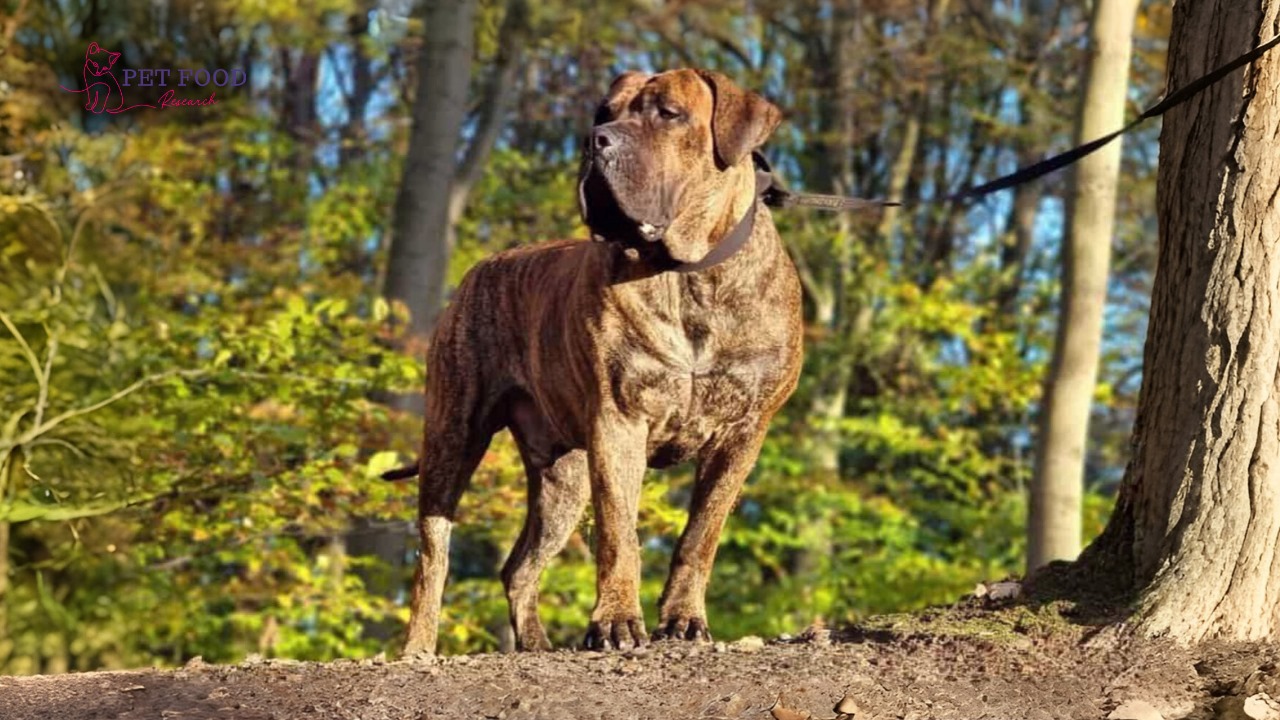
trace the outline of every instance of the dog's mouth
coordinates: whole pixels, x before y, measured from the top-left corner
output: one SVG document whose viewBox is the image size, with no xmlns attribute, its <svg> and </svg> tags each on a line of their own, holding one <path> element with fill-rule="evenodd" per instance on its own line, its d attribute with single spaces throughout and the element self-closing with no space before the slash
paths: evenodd
<svg viewBox="0 0 1280 720">
<path fill-rule="evenodd" d="M 580 211 L 595 240 L 619 242 L 629 247 L 642 247 L 662 241 L 667 227 L 666 223 L 654 223 L 635 218 L 624 210 L 599 162 L 593 158 L 587 158 L 578 188 Z"/>
</svg>

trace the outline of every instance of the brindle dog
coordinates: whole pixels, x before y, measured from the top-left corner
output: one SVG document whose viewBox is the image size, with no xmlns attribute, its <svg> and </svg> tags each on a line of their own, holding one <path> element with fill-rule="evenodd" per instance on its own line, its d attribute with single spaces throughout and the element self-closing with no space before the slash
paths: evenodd
<svg viewBox="0 0 1280 720">
<path fill-rule="evenodd" d="M 758 454 L 770 419 L 794 390 L 802 361 L 801 286 L 764 204 L 757 202 L 752 154 L 781 122 L 778 108 L 717 73 L 684 69 L 655 75 L 628 73 L 614 80 L 585 145 L 579 190 L 581 214 L 598 242 L 558 241 L 502 252 L 478 264 L 464 279 L 438 324 L 429 352 L 424 441 L 420 463 L 419 527 L 422 549 L 414 583 L 406 653 L 433 652 L 448 560 L 449 537 L 460 497 L 495 432 L 508 427 L 515 437 L 528 477 L 528 516 L 502 575 L 519 649 L 550 648 L 538 614 L 539 575 L 566 542 L 591 498 L 597 525 L 597 597 L 585 643 L 589 649 L 627 648 L 648 642 L 639 599 L 640 569 L 637 506 L 646 469 L 691 460 L 698 463 L 688 522 L 678 542 L 661 602 L 656 637 L 709 640 L 704 597 L 722 526 Z M 757 213 L 749 242 L 729 259 L 704 271 L 678 272 L 676 266 L 701 259 L 750 212 Z"/>
</svg>

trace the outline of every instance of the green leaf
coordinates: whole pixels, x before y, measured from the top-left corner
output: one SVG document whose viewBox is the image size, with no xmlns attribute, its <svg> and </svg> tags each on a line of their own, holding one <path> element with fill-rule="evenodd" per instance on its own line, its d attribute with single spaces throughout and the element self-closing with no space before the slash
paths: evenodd
<svg viewBox="0 0 1280 720">
<path fill-rule="evenodd" d="M 374 454 L 369 460 L 366 466 L 366 476 L 371 478 L 376 477 L 389 470 L 399 467 L 401 463 L 399 454 L 393 451 L 383 451 Z"/>
</svg>

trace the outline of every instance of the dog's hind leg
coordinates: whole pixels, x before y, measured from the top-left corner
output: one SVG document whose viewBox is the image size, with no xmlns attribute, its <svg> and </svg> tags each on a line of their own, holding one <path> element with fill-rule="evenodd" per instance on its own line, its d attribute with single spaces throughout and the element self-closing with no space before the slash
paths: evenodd
<svg viewBox="0 0 1280 720">
<path fill-rule="evenodd" d="M 421 545 L 412 591 L 409 622 L 404 654 L 433 653 L 436 648 L 442 596 L 448 571 L 449 539 L 459 500 L 478 464 L 487 450 L 493 433 L 484 421 L 476 417 L 476 389 L 473 385 L 460 387 L 446 397 L 440 389 L 452 380 L 446 368 L 441 368 L 429 382 L 423 448 L 420 465 L 418 523 Z"/>
<path fill-rule="evenodd" d="M 590 495 L 588 468 L 586 451 L 578 450 L 564 454 L 549 467 L 541 468 L 531 462 L 530 453 L 517 435 L 528 476 L 528 511 L 522 531 L 502 571 L 502 577 L 509 605 L 510 618 L 519 650 L 550 650 L 551 646 L 538 614 L 539 585 L 542 572 L 552 559 L 562 550 L 578 523 Z"/>
</svg>

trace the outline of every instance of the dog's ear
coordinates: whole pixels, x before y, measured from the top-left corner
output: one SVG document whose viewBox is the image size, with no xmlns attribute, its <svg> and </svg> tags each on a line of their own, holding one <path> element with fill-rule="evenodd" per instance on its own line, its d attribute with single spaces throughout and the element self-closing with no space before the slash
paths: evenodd
<svg viewBox="0 0 1280 720">
<path fill-rule="evenodd" d="M 111 69 L 114 65 L 116 61 L 120 58 L 121 54 L 120 52 L 114 52 L 108 51 L 107 69 Z"/>
<path fill-rule="evenodd" d="M 717 161 L 724 167 L 732 166 L 764 143 L 782 121 L 782 113 L 776 106 L 755 92 L 743 90 L 725 75 L 713 71 L 699 70 L 698 74 L 711 88 L 713 99 L 712 133 Z"/>
<path fill-rule="evenodd" d="M 86 49 L 86 56 L 98 53 L 101 49 L 96 42 L 91 42 Z"/>
</svg>

